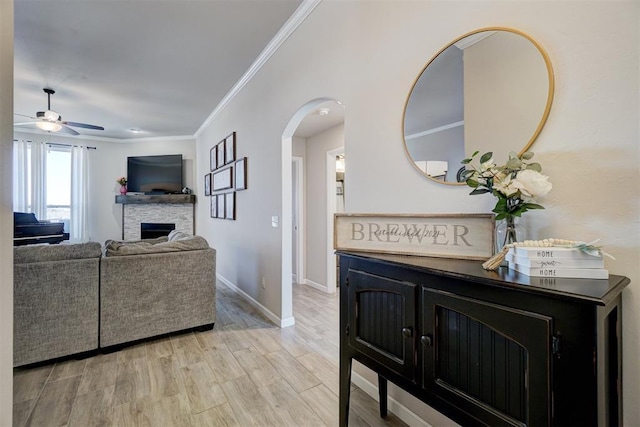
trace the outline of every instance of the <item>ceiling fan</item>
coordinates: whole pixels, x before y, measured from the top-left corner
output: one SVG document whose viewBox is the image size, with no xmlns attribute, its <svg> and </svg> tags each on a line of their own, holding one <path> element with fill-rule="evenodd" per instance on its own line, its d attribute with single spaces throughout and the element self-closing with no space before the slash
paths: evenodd
<svg viewBox="0 0 640 427">
<path fill-rule="evenodd" d="M 55 90 L 48 88 L 44 88 L 43 91 L 47 94 L 48 102 L 48 106 L 46 111 L 40 111 L 36 113 L 36 117 L 33 117 L 15 113 L 16 115 L 33 119 L 39 121 L 33 122 L 14 123 L 14 126 L 27 126 L 34 125 L 43 130 L 51 132 L 59 132 L 59 131 L 73 135 L 81 135 L 71 127 L 75 127 L 96 130 L 104 130 L 103 126 L 99 126 L 82 123 L 67 121 L 62 121 L 60 114 L 51 110 L 50 101 L 51 95 L 55 94 Z"/>
</svg>

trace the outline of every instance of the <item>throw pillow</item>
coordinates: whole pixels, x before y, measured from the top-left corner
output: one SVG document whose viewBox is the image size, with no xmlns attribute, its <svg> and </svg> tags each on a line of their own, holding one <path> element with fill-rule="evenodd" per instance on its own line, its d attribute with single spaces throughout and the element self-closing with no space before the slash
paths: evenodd
<svg viewBox="0 0 640 427">
<path fill-rule="evenodd" d="M 192 238 L 194 236 L 180 231 L 174 230 L 173 230 L 169 233 L 168 237 L 168 241 L 178 241 Z"/>
</svg>

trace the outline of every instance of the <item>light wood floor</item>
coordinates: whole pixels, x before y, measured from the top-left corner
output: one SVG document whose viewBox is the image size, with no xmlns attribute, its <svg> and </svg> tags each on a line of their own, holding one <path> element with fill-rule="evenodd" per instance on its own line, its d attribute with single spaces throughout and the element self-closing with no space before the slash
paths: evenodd
<svg viewBox="0 0 640 427">
<path fill-rule="evenodd" d="M 294 285 L 294 306 L 295 326 L 282 329 L 275 326 L 232 291 L 219 283 L 217 290 L 217 322 L 212 331 L 181 334 L 132 346 L 117 352 L 33 368 L 14 370 L 14 386 L 13 425 L 17 427 L 28 426 L 172 426 L 336 426 L 338 422 L 338 295 L 328 295 L 303 285 Z M 351 397 L 350 426 L 399 426 L 404 424 L 391 413 L 386 419 L 379 418 L 377 403 L 354 385 Z"/>
</svg>

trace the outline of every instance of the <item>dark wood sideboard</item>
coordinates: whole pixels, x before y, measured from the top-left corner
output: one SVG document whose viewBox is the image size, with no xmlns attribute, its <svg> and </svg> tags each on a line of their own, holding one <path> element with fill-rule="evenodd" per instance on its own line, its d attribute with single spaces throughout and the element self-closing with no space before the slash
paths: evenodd
<svg viewBox="0 0 640 427">
<path fill-rule="evenodd" d="M 340 426 L 347 426 L 352 360 L 356 360 L 378 373 L 381 417 L 387 412 L 386 393 L 388 380 L 415 396 L 461 425 L 521 426 L 613 426 L 622 424 L 621 293 L 630 279 L 613 275 L 607 280 L 544 278 L 526 276 L 505 268 L 492 272 L 482 270 L 481 262 L 473 261 L 339 251 L 340 311 Z"/>
</svg>

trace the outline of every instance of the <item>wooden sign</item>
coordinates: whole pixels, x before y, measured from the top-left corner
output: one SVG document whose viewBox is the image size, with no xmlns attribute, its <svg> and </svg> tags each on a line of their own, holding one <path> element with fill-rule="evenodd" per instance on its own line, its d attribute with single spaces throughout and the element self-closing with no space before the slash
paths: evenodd
<svg viewBox="0 0 640 427">
<path fill-rule="evenodd" d="M 336 214 L 334 218 L 334 249 L 409 255 L 449 258 L 486 260 L 493 255 L 495 236 L 495 220 L 493 214 Z"/>
</svg>

